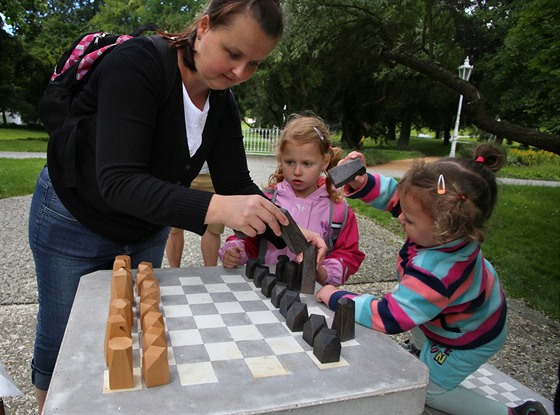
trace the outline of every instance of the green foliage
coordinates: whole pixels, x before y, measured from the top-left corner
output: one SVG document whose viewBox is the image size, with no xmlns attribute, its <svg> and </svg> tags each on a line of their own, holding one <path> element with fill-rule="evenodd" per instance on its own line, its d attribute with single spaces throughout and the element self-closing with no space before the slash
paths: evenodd
<svg viewBox="0 0 560 415">
<path fill-rule="evenodd" d="M 10 140 L 0 140 L 0 151 L 11 152 L 46 152 L 47 148 L 47 139 L 40 139 L 29 137 L 24 139 Z"/>
<path fill-rule="evenodd" d="M 556 241 L 560 232 L 560 188 L 504 185 L 500 187 L 499 198 L 495 211 L 487 226 L 488 235 L 483 247 L 486 256 L 497 270 L 508 295 L 515 298 L 520 298 L 529 304 L 547 313 L 556 319 L 560 319 L 560 273 L 560 252 Z"/>
<path fill-rule="evenodd" d="M 4 159 L 0 158 L 0 199 L 30 194 L 33 192 L 38 174 L 45 164 L 45 159 Z"/>
</svg>

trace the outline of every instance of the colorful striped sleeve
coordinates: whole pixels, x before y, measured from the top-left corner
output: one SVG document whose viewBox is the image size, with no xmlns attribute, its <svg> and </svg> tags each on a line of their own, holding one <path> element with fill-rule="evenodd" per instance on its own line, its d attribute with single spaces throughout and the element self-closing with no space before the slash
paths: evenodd
<svg viewBox="0 0 560 415">
<path fill-rule="evenodd" d="M 355 199 L 359 199 L 373 207 L 378 209 L 392 212 L 394 216 L 398 216 L 398 212 L 396 212 L 398 205 L 397 181 L 393 178 L 383 176 L 379 174 L 374 174 L 368 173 L 366 183 L 358 190 L 352 193 L 345 193 L 345 196 Z M 349 188 L 345 188 L 346 192 Z"/>
</svg>

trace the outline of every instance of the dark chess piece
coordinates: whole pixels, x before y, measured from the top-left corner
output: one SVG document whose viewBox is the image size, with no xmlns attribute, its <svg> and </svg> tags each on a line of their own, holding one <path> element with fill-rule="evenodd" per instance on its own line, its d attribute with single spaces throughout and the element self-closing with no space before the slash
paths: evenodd
<svg viewBox="0 0 560 415">
<path fill-rule="evenodd" d="M 301 272 L 302 277 L 301 282 L 300 292 L 307 294 L 314 294 L 315 290 L 316 277 L 317 267 L 317 250 L 315 246 L 311 245 L 303 251 L 303 260 L 300 266 L 302 271 Z"/>
<path fill-rule="evenodd" d="M 290 214 L 286 209 L 280 208 L 280 209 L 288 219 L 289 221 L 288 225 L 284 226 L 282 224 L 282 230 L 281 237 L 286 243 L 291 252 L 297 255 L 304 251 L 309 245 L 305 237 L 298 226 L 293 219 Z"/>
<path fill-rule="evenodd" d="M 298 332 L 303 331 L 304 324 L 308 319 L 308 312 L 307 305 L 303 303 L 299 302 L 294 302 L 291 307 L 289 307 L 286 318 L 286 324 L 292 332 Z"/>
<path fill-rule="evenodd" d="M 341 298 L 338 302 L 334 316 L 334 317 L 331 329 L 336 329 L 341 342 L 354 339 L 355 335 L 355 304 L 353 300 L 348 298 Z"/>
<path fill-rule="evenodd" d="M 285 271 L 286 273 L 285 267 L 287 262 L 289 262 L 289 257 L 286 255 L 279 255 L 278 257 L 278 261 L 276 265 L 275 273 L 277 278 L 279 282 L 287 282 L 286 276 Z"/>
<path fill-rule="evenodd" d="M 303 338 L 310 346 L 314 346 L 314 339 L 319 332 L 320 332 L 322 328 L 328 328 L 327 325 L 325 316 L 316 314 L 311 314 L 308 319 L 304 324 L 303 331 Z"/>
<path fill-rule="evenodd" d="M 302 269 L 301 265 L 295 261 L 289 261 L 286 265 L 286 276 L 288 288 L 293 291 L 300 291 L 302 279 Z"/>
<path fill-rule="evenodd" d="M 321 363 L 331 363 L 340 361 L 341 347 L 341 343 L 339 338 L 338 338 L 336 330 L 325 328 L 323 328 L 317 335 L 314 340 L 313 353 Z"/>
<path fill-rule="evenodd" d="M 245 273 L 245 274 L 248 279 L 253 279 L 254 277 L 254 271 L 256 267 L 256 266 L 260 264 L 259 260 L 255 258 L 249 258 L 246 264 Z"/>
<path fill-rule="evenodd" d="M 280 302 L 280 314 L 285 318 L 286 318 L 288 310 L 295 302 L 301 302 L 301 300 L 299 296 L 299 292 L 293 291 L 288 289 L 282 297 L 281 301 Z"/>
<path fill-rule="evenodd" d="M 272 305 L 277 308 L 279 308 L 280 307 L 281 299 L 288 289 L 286 284 L 282 282 L 277 282 L 274 286 L 272 290 L 271 297 L 270 295 Z"/>
<path fill-rule="evenodd" d="M 366 173 L 366 169 L 362 162 L 360 158 L 356 158 L 348 162 L 334 167 L 328 170 L 327 173 L 331 178 L 335 187 L 338 188 L 349 182 L 359 175 L 362 175 Z"/>
<path fill-rule="evenodd" d="M 263 278 L 262 283 L 261 290 L 262 294 L 266 296 L 267 298 L 271 298 L 272 291 L 277 282 L 277 277 L 273 274 L 268 274 Z"/>
<path fill-rule="evenodd" d="M 253 279 L 255 287 L 260 288 L 261 288 L 264 277 L 270 273 L 269 271 L 269 267 L 264 265 L 258 264 L 255 268 L 254 272 L 253 273 Z"/>
</svg>

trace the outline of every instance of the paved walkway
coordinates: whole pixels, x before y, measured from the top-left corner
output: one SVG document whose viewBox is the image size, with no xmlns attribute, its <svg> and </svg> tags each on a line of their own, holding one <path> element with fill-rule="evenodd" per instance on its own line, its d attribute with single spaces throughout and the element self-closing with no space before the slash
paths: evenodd
<svg viewBox="0 0 560 415">
<path fill-rule="evenodd" d="M 384 175 L 397 178 L 401 178 L 406 170 L 410 167 L 414 159 L 405 159 L 368 167 L 367 171 L 380 173 Z M 535 180 L 531 180 L 508 178 L 499 178 L 498 181 L 502 183 L 518 185 L 543 186 L 546 187 L 560 187 L 560 182 L 555 181 Z M 38 152 L 0 152 L 0 158 L 15 158 L 19 159 L 28 158 L 46 158 L 46 154 Z M 439 157 L 427 157 L 423 159 L 427 162 L 435 161 Z M 252 158 L 274 158 L 269 156 L 248 156 Z"/>
<path fill-rule="evenodd" d="M 515 405 L 525 400 L 532 399 L 541 401 L 545 406 L 551 415 L 553 414 L 552 403 L 540 395 L 489 364 L 482 367 L 471 377 L 465 381 L 465 386 L 473 389 L 482 394 L 510 405 Z M 26 302 L 25 298 L 19 304 L 9 305 L 0 308 L 8 314 L 14 314 L 14 331 L 18 331 L 24 320 L 28 321 L 29 331 L 31 331 L 36 311 L 36 305 L 33 299 Z M 275 157 L 259 157 L 249 157 L 250 172 L 256 183 L 264 183 L 275 166 Z M 390 163 L 368 168 L 369 171 L 379 172 L 386 175 L 396 177 L 402 177 L 403 172 L 410 166 L 410 160 Z M 23 337 L 14 336 L 10 326 L 4 334 L 13 339 L 7 340 L 13 349 L 11 353 L 4 357 L 10 359 L 10 354 L 15 360 L 15 351 L 20 349 L 31 350 L 32 336 L 27 335 Z M 45 158 L 45 153 L 12 153 L 0 152 L 0 158 Z M 25 397 L 27 405 L 16 409 L 16 413 L 29 413 L 28 409 L 33 407 L 33 398 L 28 392 Z M 516 184 L 559 186 L 559 182 L 521 181 L 516 181 Z M 21 269 L 26 269 L 31 274 L 32 264 L 27 261 L 17 265 Z M 424 415 L 439 415 L 439 412 L 426 408 Z M 35 291 L 31 285 L 28 290 L 30 298 Z M 4 231 L 8 230 L 10 223 L 4 223 Z M 2 319 L 3 325 L 13 319 Z M 5 244 L 10 246 L 11 242 L 6 239 Z M 505 183 L 513 179 L 502 179 Z M 12 252 L 13 255 L 20 256 L 17 252 Z M 29 360 L 29 356 L 25 355 L 25 361 Z M 9 270 L 4 270 L 9 275 Z M 26 367 L 27 363 L 22 366 Z"/>
</svg>

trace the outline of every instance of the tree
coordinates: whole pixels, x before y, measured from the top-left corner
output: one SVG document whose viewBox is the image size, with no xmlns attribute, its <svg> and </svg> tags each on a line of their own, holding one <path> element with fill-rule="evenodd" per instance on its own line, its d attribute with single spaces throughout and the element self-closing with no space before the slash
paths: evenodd
<svg viewBox="0 0 560 415">
<path fill-rule="evenodd" d="M 283 60 L 274 64 L 284 68 L 277 73 L 288 74 L 287 79 L 300 79 L 300 84 L 289 81 L 285 83 L 290 90 L 290 101 L 308 102 L 310 106 L 329 113 L 339 113 L 344 137 L 357 135 L 361 125 L 379 123 L 384 117 L 378 107 L 391 108 L 391 113 L 406 126 L 417 116 L 409 112 L 427 104 L 434 105 L 424 112 L 442 113 L 440 120 L 431 120 L 430 124 L 450 127 L 451 99 L 456 103 L 457 93 L 465 96 L 465 117 L 482 129 L 530 145 L 560 153 L 558 135 L 553 135 L 547 125 L 556 125 L 551 111 L 539 110 L 543 117 L 535 129 L 536 108 L 521 107 L 524 117 L 508 118 L 509 122 L 503 120 L 505 103 L 500 103 L 492 93 L 492 101 L 487 101 L 479 88 L 490 84 L 484 82 L 501 71 L 486 72 L 482 59 L 490 63 L 492 50 L 499 50 L 507 37 L 516 34 L 512 29 L 522 19 L 499 19 L 495 26 L 489 25 L 483 26 L 487 32 L 477 29 L 489 7 L 484 1 L 435 2 L 428 0 L 375 1 L 357 0 L 288 0 L 289 21 L 289 35 L 282 42 L 290 53 L 283 56 Z M 463 61 L 466 52 L 471 52 L 477 63 L 476 77 L 470 83 L 462 82 L 455 74 L 457 64 Z M 400 64 L 430 78 L 415 76 L 401 78 L 392 83 L 389 72 L 396 71 Z M 517 82 L 518 89 L 508 102 L 519 101 L 522 107 L 522 96 L 530 96 L 533 83 Z M 521 0 L 512 0 L 498 5 L 493 9 L 523 11 Z M 444 100 L 424 99 L 432 94 L 434 81 L 450 89 L 448 93 L 437 92 Z M 547 80 L 558 85 L 558 75 L 549 70 Z M 297 60 L 312 63 L 314 67 L 294 65 Z M 542 5 L 545 0 L 525 1 Z M 496 90 L 504 90 L 497 83 L 493 83 Z M 384 77 L 380 69 L 388 68 Z M 297 97 L 303 90 L 305 99 Z M 326 109 L 322 102 L 327 102 L 331 105 Z M 311 74 L 307 79 L 302 73 Z M 491 39 L 489 46 L 484 43 Z"/>
</svg>

